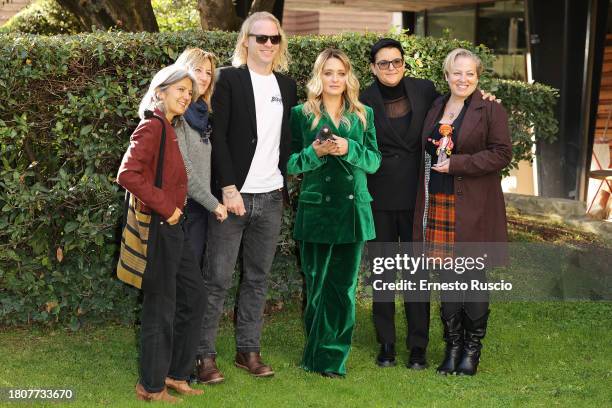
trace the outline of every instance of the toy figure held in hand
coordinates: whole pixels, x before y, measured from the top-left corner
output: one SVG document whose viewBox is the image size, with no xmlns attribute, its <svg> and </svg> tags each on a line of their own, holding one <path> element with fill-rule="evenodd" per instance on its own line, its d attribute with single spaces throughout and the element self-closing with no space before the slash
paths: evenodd
<svg viewBox="0 0 612 408">
<path fill-rule="evenodd" d="M 438 156 L 436 165 L 439 166 L 448 159 L 448 158 L 452 153 L 452 149 L 454 148 L 454 144 L 452 140 L 453 127 L 448 124 L 442 124 L 439 128 L 439 132 L 442 137 L 438 140 L 432 140 L 432 143 L 437 146 L 436 152 Z"/>
</svg>

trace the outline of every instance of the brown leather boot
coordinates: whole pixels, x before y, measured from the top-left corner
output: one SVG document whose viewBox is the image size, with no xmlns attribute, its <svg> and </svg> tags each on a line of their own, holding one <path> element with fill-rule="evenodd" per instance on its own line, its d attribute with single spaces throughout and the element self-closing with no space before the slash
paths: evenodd
<svg viewBox="0 0 612 408">
<path fill-rule="evenodd" d="M 274 372 L 271 367 L 267 365 L 261 361 L 261 357 L 259 352 L 249 352 L 245 353 L 237 352 L 235 359 L 235 366 L 243 369 L 247 371 L 254 376 L 259 377 L 266 377 L 273 376 Z"/>
<path fill-rule="evenodd" d="M 218 384 L 224 381 L 224 377 L 222 373 L 218 370 L 214 356 L 210 357 L 206 357 L 198 356 L 196 360 L 196 364 L 197 382 L 199 383 L 212 385 L 214 384 Z"/>
<path fill-rule="evenodd" d="M 166 377 L 165 382 L 167 388 L 171 389 L 182 395 L 202 395 L 204 390 L 195 389 L 191 388 L 187 381 L 176 380 L 168 377 Z"/>
<path fill-rule="evenodd" d="M 136 395 L 138 400 L 153 402 L 156 401 L 161 401 L 169 403 L 178 403 L 182 402 L 182 399 L 173 396 L 168 393 L 166 388 L 159 392 L 155 393 L 151 393 L 146 391 L 143 386 L 139 383 L 137 383 L 136 388 Z"/>
</svg>

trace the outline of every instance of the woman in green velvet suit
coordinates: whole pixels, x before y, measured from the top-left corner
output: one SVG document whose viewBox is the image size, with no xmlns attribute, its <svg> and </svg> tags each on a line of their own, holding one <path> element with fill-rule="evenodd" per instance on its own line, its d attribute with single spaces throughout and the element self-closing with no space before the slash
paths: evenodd
<svg viewBox="0 0 612 408">
<path fill-rule="evenodd" d="M 289 174 L 303 174 L 293 237 L 300 243 L 301 262 L 306 284 L 305 330 L 307 338 L 302 363 L 303 369 L 331 377 L 345 376 L 355 318 L 355 296 L 360 262 L 364 242 L 376 237 L 370 203 L 372 199 L 367 188 L 366 173 L 374 173 L 380 165 L 381 157 L 377 147 L 372 109 L 358 102 L 359 85 L 347 56 L 340 50 L 328 49 L 320 54 L 315 63 L 312 76 L 307 86 L 307 102 L 292 109 L 291 116 L 292 138 L 292 152 L 287 165 Z M 325 125 L 332 131 L 333 137 L 322 142 L 315 137 Z"/>
</svg>

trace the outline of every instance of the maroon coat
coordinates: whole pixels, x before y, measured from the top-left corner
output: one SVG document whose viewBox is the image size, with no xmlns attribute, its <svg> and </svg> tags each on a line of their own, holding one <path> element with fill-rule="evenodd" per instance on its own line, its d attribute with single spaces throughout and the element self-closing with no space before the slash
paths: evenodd
<svg viewBox="0 0 612 408">
<path fill-rule="evenodd" d="M 455 231 L 455 242 L 507 242 L 507 229 L 504 197 L 502 192 L 500 171 L 511 162 L 512 152 L 507 113 L 499 103 L 484 100 L 477 94 L 471 100 L 456 138 L 455 150 L 450 157 L 449 174 L 454 175 L 455 213 L 456 218 Z M 423 241 L 423 216 L 425 208 L 425 175 L 426 169 L 421 167 L 414 219 L 413 240 Z M 436 120 L 444 108 L 444 97 L 439 97 L 432 105 L 426 117 L 422 135 L 423 159 L 424 164 L 424 147 L 436 124 Z"/>
<path fill-rule="evenodd" d="M 176 133 L 161 111 L 155 110 L 156 115 L 164 119 L 166 132 L 162 186 L 161 190 L 155 186 L 155 177 L 163 124 L 156 118 L 144 119 L 140 122 L 130 139 L 130 144 L 122 160 L 117 177 L 117 182 L 136 197 L 144 204 L 141 211 L 146 212 L 154 211 L 166 219 L 170 218 L 174 212 L 175 208 L 183 209 L 187 192 L 187 176 L 182 156 L 179 149 Z"/>
</svg>

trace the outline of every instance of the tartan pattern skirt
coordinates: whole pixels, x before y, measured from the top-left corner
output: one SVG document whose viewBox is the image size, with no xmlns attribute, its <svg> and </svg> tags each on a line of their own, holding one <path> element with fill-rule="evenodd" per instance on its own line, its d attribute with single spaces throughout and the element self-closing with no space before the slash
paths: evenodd
<svg viewBox="0 0 612 408">
<path fill-rule="evenodd" d="M 425 240 L 427 243 L 428 252 L 429 256 L 440 257 L 445 257 L 452 256 L 453 252 L 453 245 L 455 241 L 455 198 L 454 194 L 437 193 L 431 193 L 429 197 L 427 220 L 425 231 Z"/>
</svg>

